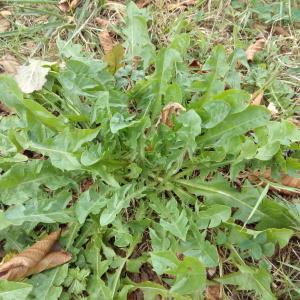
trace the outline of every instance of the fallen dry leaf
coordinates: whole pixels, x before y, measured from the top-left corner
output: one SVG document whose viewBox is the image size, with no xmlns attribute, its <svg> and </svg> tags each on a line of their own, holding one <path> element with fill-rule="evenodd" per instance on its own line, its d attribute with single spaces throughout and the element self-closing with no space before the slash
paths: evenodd
<svg viewBox="0 0 300 300">
<path fill-rule="evenodd" d="M 0 16 L 4 17 L 4 18 L 12 15 L 12 12 L 8 10 L 4 10 L 0 11 Z"/>
<path fill-rule="evenodd" d="M 281 35 L 286 37 L 289 36 L 288 30 L 287 32 L 284 28 L 283 28 L 279 26 L 274 26 L 273 29 L 273 33 L 277 35 Z"/>
<path fill-rule="evenodd" d="M 110 23 L 110 21 L 106 19 L 98 17 L 97 18 L 96 16 L 95 21 L 97 24 L 98 25 L 102 27 L 107 27 Z"/>
<path fill-rule="evenodd" d="M 165 124 L 169 127 L 172 127 L 173 125 L 171 118 L 171 115 L 174 114 L 179 115 L 181 111 L 186 111 L 186 110 L 181 104 L 174 102 L 175 103 L 170 103 L 165 106 L 162 111 L 158 120 L 156 124 L 156 128 L 157 127 L 161 124 Z"/>
<path fill-rule="evenodd" d="M 152 1 L 153 0 L 141 0 L 136 3 L 138 7 L 139 8 L 143 8 L 149 5 Z"/>
<path fill-rule="evenodd" d="M 61 230 L 53 232 L 31 246 L 17 255 L 13 257 L 8 261 L 0 265 L 0 279 L 13 280 L 20 280 L 32 274 L 41 272 L 48 269 L 58 266 L 67 262 L 71 259 L 71 255 L 63 250 L 56 251 L 52 251 L 55 245 L 61 234 Z"/>
<path fill-rule="evenodd" d="M 65 12 L 65 13 L 75 9 L 79 4 L 81 0 L 60 0 L 58 6 L 61 11 Z"/>
<path fill-rule="evenodd" d="M 20 66 L 17 60 L 14 56 L 7 54 L 8 55 L 4 55 L 0 60 L 0 73 L 11 74 L 16 74 L 17 72 L 17 68 Z"/>
<path fill-rule="evenodd" d="M 46 77 L 50 69 L 49 65 L 53 64 L 51 63 L 40 60 L 30 59 L 28 65 L 24 65 L 20 66 L 17 68 L 17 72 L 15 76 L 15 78 L 21 90 L 25 93 L 31 93 L 34 91 L 41 90 L 43 86 L 46 82 L 47 81 Z"/>
<path fill-rule="evenodd" d="M 267 169 L 262 175 L 260 171 L 256 171 L 249 174 L 248 177 L 249 180 L 254 183 L 261 183 L 262 185 L 266 185 L 266 183 L 262 180 L 265 179 L 275 183 L 278 183 L 284 186 L 289 187 L 295 188 L 300 190 L 300 178 L 296 178 L 288 175 L 286 174 L 282 174 L 280 179 L 278 180 L 272 178 L 271 173 L 271 169 Z M 271 187 L 272 190 L 276 190 L 283 194 L 288 195 L 299 195 L 300 193 L 278 188 L 278 189 L 274 187 Z"/>
<path fill-rule="evenodd" d="M 267 109 L 271 112 L 272 116 L 273 116 L 277 115 L 279 111 L 277 109 L 273 102 L 270 102 L 268 106 L 267 105 Z"/>
<path fill-rule="evenodd" d="M 264 48 L 266 41 L 264 38 L 259 38 L 254 44 L 250 45 L 246 51 L 246 57 L 248 61 L 253 61 L 255 54 L 262 50 Z"/>
<path fill-rule="evenodd" d="M 100 34 L 99 32 L 99 38 L 100 42 L 105 54 L 109 53 L 113 48 L 114 46 L 114 42 L 112 38 L 107 30 L 103 30 Z"/>
<path fill-rule="evenodd" d="M 221 300 L 223 298 L 222 291 L 222 286 L 218 284 L 217 285 L 213 285 L 209 286 L 206 288 L 205 297 L 206 300 Z"/>
<path fill-rule="evenodd" d="M 26 277 L 31 275 L 34 274 L 39 273 L 45 270 L 50 269 L 63 264 L 71 260 L 71 255 L 67 252 L 63 250 L 59 250 L 61 251 L 55 251 L 51 252 L 44 257 L 39 263 L 32 268 L 29 269 L 26 275 Z"/>
<path fill-rule="evenodd" d="M 252 105 L 260 105 L 264 95 L 264 92 L 262 91 L 258 93 L 257 92 L 252 95 L 251 102 Z"/>
<path fill-rule="evenodd" d="M 9 15 L 5 14 L 6 13 L 2 14 L 1 12 L 0 17 L 0 33 L 6 32 L 10 27 L 11 23 L 6 19 Z"/>
</svg>

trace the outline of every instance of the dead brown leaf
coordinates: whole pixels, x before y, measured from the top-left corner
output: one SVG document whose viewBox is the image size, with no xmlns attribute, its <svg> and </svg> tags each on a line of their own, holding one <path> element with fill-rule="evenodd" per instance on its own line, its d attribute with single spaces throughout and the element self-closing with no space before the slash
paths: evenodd
<svg viewBox="0 0 300 300">
<path fill-rule="evenodd" d="M 11 55 L 7 54 L 8 55 L 4 55 L 0 60 L 0 73 L 11 74 L 13 74 L 12 75 L 17 73 L 17 69 L 19 66 L 20 65 L 15 57 Z"/>
<path fill-rule="evenodd" d="M 0 265 L 0 279 L 13 280 L 20 280 L 32 274 L 41 272 L 47 269 L 55 267 L 67 262 L 71 259 L 71 255 L 63 250 L 52 250 L 60 236 L 61 230 L 53 232 L 41 240 L 37 242 L 17 255 L 13 257 L 8 261 Z"/>
<path fill-rule="evenodd" d="M 156 128 L 157 127 L 162 123 L 167 125 L 168 127 L 172 127 L 173 125 L 172 120 L 171 118 L 172 114 L 179 115 L 181 111 L 186 111 L 186 109 L 180 104 L 175 102 L 167 104 L 165 107 L 164 107 L 156 124 Z"/>
<path fill-rule="evenodd" d="M 110 23 L 110 21 L 106 19 L 98 17 L 96 17 L 95 20 L 96 23 L 103 28 L 103 27 L 107 27 Z"/>
<path fill-rule="evenodd" d="M 262 185 L 266 185 L 266 182 L 264 182 L 264 179 L 268 180 L 275 183 L 278 183 L 284 186 L 289 187 L 295 188 L 300 190 L 300 178 L 296 178 L 288 175 L 286 174 L 281 174 L 281 178 L 277 180 L 272 177 L 271 174 L 271 169 L 267 169 L 262 175 L 260 171 L 256 171 L 249 174 L 248 177 L 249 180 L 254 183 L 261 183 Z M 299 192 L 288 191 L 288 190 L 272 187 L 271 188 L 272 190 L 276 190 L 285 195 L 289 195 L 291 196 L 300 194 Z"/>
<path fill-rule="evenodd" d="M 66 13 L 67 12 L 74 10 L 79 4 L 81 0 L 60 0 L 58 4 L 59 9 L 64 12 Z"/>
<path fill-rule="evenodd" d="M 8 17 L 12 15 L 12 12 L 8 10 L 3 10 L 1 11 L 0 12 L 0 16 L 4 17 L 4 18 Z"/>
<path fill-rule="evenodd" d="M 100 34 L 99 32 L 99 38 L 100 42 L 105 54 L 109 53 L 113 48 L 114 46 L 114 42 L 112 38 L 107 30 L 103 30 Z"/>
<path fill-rule="evenodd" d="M 5 13 L 5 10 L 3 14 L 3 11 L 0 15 L 0 33 L 6 32 L 10 27 L 11 23 L 7 20 L 7 16 L 8 18 L 9 14 Z"/>
<path fill-rule="evenodd" d="M 153 0 L 141 0 L 137 2 L 138 9 L 139 8 L 143 8 L 149 5 L 152 1 Z"/>
<path fill-rule="evenodd" d="M 255 43 L 250 45 L 246 51 L 246 56 L 248 61 L 253 61 L 255 55 L 264 48 L 266 42 L 265 38 L 259 38 Z"/>
<path fill-rule="evenodd" d="M 288 31 L 283 28 L 280 26 L 274 26 L 273 29 L 273 34 L 277 35 L 281 35 L 286 37 L 290 35 L 289 34 Z"/>
<path fill-rule="evenodd" d="M 71 259 L 71 255 L 67 252 L 63 250 L 59 250 L 61 251 L 55 251 L 51 252 L 44 257 L 39 263 L 32 268 L 27 271 L 26 277 L 33 274 L 39 273 L 45 270 L 50 269 L 63 264 L 67 262 Z"/>
<path fill-rule="evenodd" d="M 219 300 L 223 299 L 222 290 L 222 286 L 218 284 L 217 285 L 213 285 L 209 286 L 206 288 L 206 292 L 205 299 L 208 300 Z"/>
<path fill-rule="evenodd" d="M 264 92 L 262 91 L 260 92 L 257 93 L 257 92 L 252 95 L 251 104 L 254 105 L 261 105 L 261 102 L 263 98 L 264 94 Z"/>
</svg>

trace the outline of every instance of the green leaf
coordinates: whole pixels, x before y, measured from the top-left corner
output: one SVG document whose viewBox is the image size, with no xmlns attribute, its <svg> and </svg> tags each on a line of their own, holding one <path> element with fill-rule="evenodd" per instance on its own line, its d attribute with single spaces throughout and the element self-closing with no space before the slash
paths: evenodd
<svg viewBox="0 0 300 300">
<path fill-rule="evenodd" d="M 206 282 L 206 271 L 204 266 L 200 262 L 197 258 L 193 257 L 184 257 L 183 261 L 180 261 L 176 269 L 172 270 L 170 273 L 176 276 L 176 280 L 173 286 L 171 287 L 170 292 L 175 292 L 181 294 L 191 294 L 195 296 L 200 296 L 205 288 Z"/>
<path fill-rule="evenodd" d="M 204 71 L 210 71 L 219 75 L 219 76 L 223 76 L 227 73 L 229 66 L 226 59 L 225 49 L 223 45 L 219 45 L 215 47 L 214 48 L 211 55 L 205 63 L 202 69 Z"/>
<path fill-rule="evenodd" d="M 102 211 L 100 218 L 100 225 L 103 226 L 107 225 L 113 222 L 118 214 L 122 211 L 121 210 L 129 206 L 130 202 L 134 197 L 138 198 L 142 196 L 141 192 L 137 191 L 136 193 L 133 189 L 133 187 L 130 183 L 121 187 L 116 190 L 112 197 L 112 199 L 107 200 L 106 208 Z"/>
<path fill-rule="evenodd" d="M 205 146 L 207 146 L 215 143 L 222 144 L 223 141 L 232 137 L 244 134 L 250 130 L 261 126 L 266 125 L 270 117 L 270 112 L 266 109 L 262 107 L 256 106 L 249 106 L 248 108 L 239 113 L 234 114 L 229 116 L 222 122 L 213 128 L 207 131 L 203 136 L 199 137 L 198 141 Z"/>
<path fill-rule="evenodd" d="M 215 204 L 216 205 L 209 206 L 206 210 L 202 211 L 200 211 L 197 215 L 197 226 L 201 229 L 211 228 L 219 226 L 221 223 L 226 221 L 230 218 L 231 214 L 231 208 L 227 206 Z"/>
<path fill-rule="evenodd" d="M 127 50 L 126 53 L 127 59 L 131 61 L 136 57 L 142 58 L 144 65 L 144 69 L 146 69 L 153 58 L 154 54 L 154 47 L 150 39 L 148 34 L 147 23 L 148 18 L 144 10 L 139 10 L 135 3 L 131 1 L 127 7 L 127 11 L 126 26 L 124 30 L 126 38 L 125 46 Z"/>
<path fill-rule="evenodd" d="M 224 276 L 221 278 L 215 280 L 223 284 L 235 285 L 239 287 L 239 289 L 248 291 L 252 290 L 263 300 L 270 300 L 276 299 L 271 290 L 270 287 L 272 280 L 271 276 L 265 269 L 259 268 L 254 268 L 244 265 L 239 266 L 240 271 L 230 274 Z"/>
<path fill-rule="evenodd" d="M 294 234 L 293 230 L 289 229 L 281 228 L 282 229 L 271 228 L 264 231 L 266 232 L 268 241 L 270 241 L 274 243 L 278 242 L 278 243 L 280 247 L 281 248 L 285 247 L 288 243 L 290 239 L 293 235 Z"/>
<path fill-rule="evenodd" d="M 89 299 L 92 300 L 104 299 L 107 300 L 113 300 L 111 289 L 106 286 L 104 282 L 98 276 L 94 275 L 89 278 L 87 290 L 89 294 Z"/>
<path fill-rule="evenodd" d="M 176 199 L 172 199 L 167 203 L 165 217 L 161 214 L 160 224 L 163 228 L 182 240 L 186 239 L 187 232 L 189 228 L 188 221 L 185 210 L 182 210 L 181 213 L 179 211 L 177 207 Z"/>
<path fill-rule="evenodd" d="M 206 202 L 210 204 L 220 204 L 240 208 L 235 214 L 235 218 L 244 221 L 247 219 L 254 207 L 260 194 L 256 189 L 248 189 L 241 192 L 238 192 L 230 187 L 223 179 L 215 182 L 205 182 L 197 179 L 195 180 L 176 180 L 176 183 L 181 185 L 189 190 L 196 195 L 202 195 L 206 197 Z M 259 221 L 255 229 L 261 230 L 269 228 L 285 228 L 297 226 L 299 225 L 299 221 L 295 215 L 286 207 L 270 199 L 266 198 L 256 210 L 253 219 L 249 222 Z"/>
<path fill-rule="evenodd" d="M 143 291 L 145 299 L 149 300 L 153 300 L 157 299 L 157 296 L 167 297 L 171 297 L 175 300 L 190 300 L 190 298 L 185 297 L 175 293 L 172 293 L 162 285 L 152 282 L 144 281 L 146 282 L 138 283 L 133 283 L 133 284 L 136 289 L 140 289 Z"/>
<path fill-rule="evenodd" d="M 85 252 L 85 256 L 87 261 L 90 265 L 93 271 L 94 275 L 98 278 L 102 277 L 103 274 L 105 274 L 109 267 L 109 261 L 107 260 L 102 260 L 101 258 L 100 250 L 101 240 L 96 236 L 89 244 L 86 249 Z"/>
<path fill-rule="evenodd" d="M 170 290 L 171 294 L 173 292 L 184 295 L 185 294 L 189 294 L 200 295 L 205 288 L 206 276 L 206 272 L 204 267 L 199 260 L 195 257 L 185 257 L 182 261 L 178 259 L 174 253 L 165 251 L 166 252 L 161 252 L 151 253 L 151 259 L 153 266 L 154 270 L 159 274 L 167 273 L 169 274 L 176 275 L 176 279 Z"/>
<path fill-rule="evenodd" d="M 212 244 L 207 240 L 205 240 L 205 238 L 202 233 L 200 233 L 196 225 L 194 224 L 193 223 L 191 233 L 188 237 L 187 241 L 183 243 L 182 244 L 182 251 L 184 255 L 189 256 L 195 257 L 206 267 L 216 267 L 219 263 L 219 259 L 218 252 L 216 246 Z"/>
<path fill-rule="evenodd" d="M 82 165 L 86 166 L 90 166 L 98 162 L 101 158 L 101 150 L 102 148 L 100 143 L 98 144 L 93 144 L 89 145 L 87 149 L 83 151 L 81 157 L 80 161 Z"/>
<path fill-rule="evenodd" d="M 41 210 L 37 207 L 33 207 L 33 205 L 23 206 L 25 205 L 18 204 L 7 209 L 5 215 L 6 221 L 13 225 L 18 226 L 16 225 L 21 225 L 25 222 L 30 222 L 36 224 L 40 222 L 47 223 L 64 223 L 72 221 L 73 219 L 68 210 L 51 211 L 47 211 Z"/>
<path fill-rule="evenodd" d="M 25 107 L 23 105 L 23 94 L 16 82 L 12 77 L 5 75 L 0 75 L 0 97 L 2 102 L 10 108 L 16 109 L 16 111 L 20 114 L 25 111 Z"/>
<path fill-rule="evenodd" d="M 49 271 L 35 275 L 29 280 L 33 285 L 33 290 L 30 295 L 29 299 L 52 300 L 59 299 L 63 289 L 62 284 L 66 277 L 68 272 L 68 264 L 61 266 Z"/>
<path fill-rule="evenodd" d="M 34 101 L 30 99 L 24 99 L 23 102 L 24 106 L 27 108 L 30 113 L 34 115 L 34 117 L 46 126 L 52 129 L 57 131 L 61 131 L 66 128 L 66 125 L 62 117 L 56 117 L 41 105 L 35 101 Z"/>
<path fill-rule="evenodd" d="M 90 213 L 97 214 L 99 213 L 101 208 L 105 207 L 107 203 L 107 200 L 94 189 L 89 189 L 81 194 L 78 200 L 75 205 L 75 213 L 80 224 L 84 224 L 86 218 Z"/>
<path fill-rule="evenodd" d="M 32 285 L 24 283 L 19 282 L 15 282 L 3 280 L 0 280 L 0 299 L 3 300 L 17 300 L 15 299 L 22 300 L 26 300 L 28 296 L 32 289 Z"/>
<path fill-rule="evenodd" d="M 30 142 L 30 148 L 45 155 L 48 155 L 50 159 L 53 166 L 62 170 L 74 170 L 82 168 L 77 155 L 76 156 L 76 152 L 80 149 L 82 145 L 95 139 L 99 132 L 100 128 L 90 129 L 75 129 L 71 130 L 67 128 L 53 139 L 47 143 L 43 144 L 43 143 Z"/>
<path fill-rule="evenodd" d="M 47 161 L 35 160 L 29 162 L 19 163 L 13 166 L 5 173 L 0 177 L 0 185 L 1 193 L 0 198 L 3 203 L 11 205 L 12 204 L 19 204 L 24 202 L 30 198 L 38 192 L 40 186 L 44 185 L 54 190 L 55 190 L 63 186 L 67 186 L 71 181 L 64 176 L 59 170 L 55 170 Z"/>
<path fill-rule="evenodd" d="M 178 263 L 178 259 L 175 254 L 169 251 L 163 251 L 159 252 L 154 252 L 150 253 L 151 257 L 151 261 L 153 266 L 154 271 L 159 275 L 170 272 L 170 270 L 174 269 L 177 267 Z"/>
<path fill-rule="evenodd" d="M 173 222 L 168 222 L 163 219 L 160 220 L 160 224 L 163 228 L 171 233 L 177 237 L 183 240 L 187 239 L 186 238 L 186 235 L 189 228 L 188 223 L 188 219 L 186 216 L 186 212 L 183 210 L 176 220 L 173 220 Z"/>
<path fill-rule="evenodd" d="M 175 68 L 177 63 L 182 61 L 182 59 L 179 52 L 172 48 L 164 48 L 160 50 L 156 60 L 155 67 L 155 72 L 151 79 L 152 90 L 153 92 L 152 113 L 154 117 L 157 117 L 161 109 L 162 103 L 162 98 L 166 93 L 170 82 L 174 74 Z"/>
<path fill-rule="evenodd" d="M 120 130 L 128 127 L 131 126 L 132 122 L 131 123 L 132 119 L 131 117 L 126 119 L 125 119 L 123 115 L 119 113 L 117 113 L 113 115 L 110 121 L 110 128 L 112 133 L 114 134 L 118 132 Z"/>
</svg>

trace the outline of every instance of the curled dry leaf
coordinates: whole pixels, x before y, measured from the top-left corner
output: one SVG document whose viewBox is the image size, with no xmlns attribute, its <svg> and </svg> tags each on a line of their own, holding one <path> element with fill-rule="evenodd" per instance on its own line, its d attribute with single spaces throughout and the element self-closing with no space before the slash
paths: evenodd
<svg viewBox="0 0 300 300">
<path fill-rule="evenodd" d="M 0 73 L 11 74 L 13 75 L 17 73 L 17 69 L 19 66 L 19 64 L 17 60 L 14 56 L 7 54 L 9 55 L 4 55 L 0 60 Z"/>
<path fill-rule="evenodd" d="M 252 95 L 251 102 L 252 105 L 260 105 L 264 95 L 264 93 L 262 90 L 261 92 L 257 92 Z"/>
<path fill-rule="evenodd" d="M 217 285 L 213 285 L 209 286 L 206 288 L 205 297 L 206 300 L 219 300 L 223 299 L 222 290 L 222 286 L 218 284 Z"/>
<path fill-rule="evenodd" d="M 263 185 L 267 184 L 262 180 L 264 179 L 276 183 L 278 183 L 284 186 L 289 187 L 295 188 L 300 190 L 300 178 L 296 178 L 288 175 L 286 174 L 282 174 L 280 179 L 278 180 L 272 178 L 271 173 L 271 169 L 267 169 L 262 175 L 260 171 L 258 171 L 252 172 L 252 173 L 248 175 L 248 178 L 251 182 L 256 183 L 262 183 Z M 287 195 L 299 195 L 300 193 L 278 188 L 278 189 L 273 187 L 270 189 L 277 190 L 281 193 Z"/>
<path fill-rule="evenodd" d="M 274 26 L 273 29 L 273 33 L 277 35 L 281 35 L 286 37 L 289 36 L 288 30 L 287 32 L 284 28 L 283 28 L 279 26 Z"/>
<path fill-rule="evenodd" d="M 153 0 L 141 0 L 137 2 L 138 9 L 139 8 L 143 8 L 149 5 L 152 1 Z"/>
<path fill-rule="evenodd" d="M 97 18 L 96 16 L 95 21 L 97 24 L 98 25 L 102 27 L 102 28 L 107 27 L 110 23 L 110 21 L 106 19 L 98 17 Z"/>
<path fill-rule="evenodd" d="M 255 55 L 264 48 L 266 41 L 264 38 L 259 38 L 254 44 L 250 45 L 246 51 L 246 57 L 248 61 L 253 61 Z"/>
<path fill-rule="evenodd" d="M 71 259 L 71 255 L 63 250 L 56 251 L 52 251 L 61 233 L 61 229 L 57 231 L 53 232 L 27 249 L 23 251 L 17 255 L 13 257 L 8 261 L 0 265 L 0 279 L 13 280 L 19 280 L 24 278 L 30 275 L 58 266 L 67 262 Z"/>
<path fill-rule="evenodd" d="M 267 107 L 270 112 L 271 112 L 272 116 L 274 116 L 278 114 L 279 112 L 273 102 L 270 102 L 268 106 Z"/>
<path fill-rule="evenodd" d="M 75 9 L 79 4 L 81 0 L 60 0 L 58 6 L 60 10 L 64 12 L 68 12 Z"/>
<path fill-rule="evenodd" d="M 7 19 L 8 15 L 9 17 L 11 13 L 8 11 L 2 11 L 0 14 L 0 33 L 5 32 L 9 29 L 11 24 Z"/>
<path fill-rule="evenodd" d="M 12 12 L 8 10 L 4 10 L 0 11 L 0 16 L 5 17 L 3 18 L 8 17 L 12 15 Z"/>
<path fill-rule="evenodd" d="M 158 120 L 156 124 L 156 128 L 157 127 L 161 124 L 165 124 L 169 127 L 172 127 L 173 125 L 171 117 L 173 113 L 174 114 L 179 115 L 181 111 L 186 111 L 186 110 L 181 104 L 174 102 L 175 103 L 170 103 L 165 106 L 162 111 Z"/>
<path fill-rule="evenodd" d="M 103 30 L 99 35 L 99 38 L 100 42 L 105 54 L 109 53 L 113 49 L 114 45 L 114 42 L 112 38 L 107 30 Z"/>
</svg>

